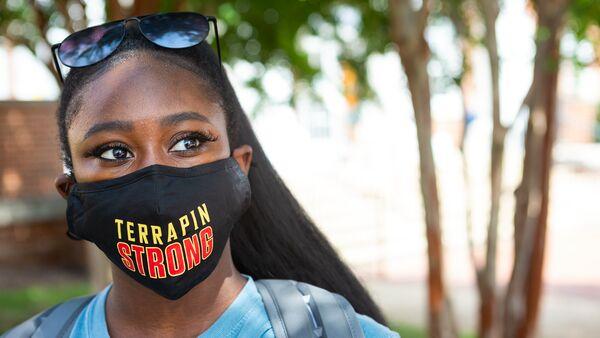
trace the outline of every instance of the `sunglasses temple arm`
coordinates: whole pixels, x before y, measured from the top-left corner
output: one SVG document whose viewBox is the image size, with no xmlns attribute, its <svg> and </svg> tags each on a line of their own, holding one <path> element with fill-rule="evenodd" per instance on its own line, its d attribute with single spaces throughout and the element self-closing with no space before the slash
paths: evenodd
<svg viewBox="0 0 600 338">
<path fill-rule="evenodd" d="M 53 46 L 52 44 L 51 50 L 55 68 L 59 77 L 61 84 L 64 84 L 64 81 L 60 67 L 57 56 L 56 55 L 56 51 L 60 45 L 61 44 L 54 44 Z"/>
<path fill-rule="evenodd" d="M 219 61 L 220 68 L 222 71 L 222 66 L 221 51 L 220 46 L 219 37 L 216 19 L 215 17 L 210 17 L 208 18 L 213 24 L 215 33 L 215 37 L 217 46 L 217 50 Z"/>
</svg>

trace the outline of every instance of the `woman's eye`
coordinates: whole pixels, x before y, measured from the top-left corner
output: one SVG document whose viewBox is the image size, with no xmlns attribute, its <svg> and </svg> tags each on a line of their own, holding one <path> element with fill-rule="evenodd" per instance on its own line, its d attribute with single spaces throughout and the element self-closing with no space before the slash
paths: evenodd
<svg viewBox="0 0 600 338">
<path fill-rule="evenodd" d="M 171 149 L 171 151 L 184 151 L 191 150 L 197 148 L 201 146 L 201 142 L 199 139 L 195 138 L 186 138 L 177 142 Z"/>
<path fill-rule="evenodd" d="M 120 147 L 115 147 L 108 149 L 100 154 L 100 158 L 107 160 L 111 160 L 113 161 L 118 160 L 122 160 L 130 158 L 134 157 L 133 156 L 127 149 Z"/>
</svg>

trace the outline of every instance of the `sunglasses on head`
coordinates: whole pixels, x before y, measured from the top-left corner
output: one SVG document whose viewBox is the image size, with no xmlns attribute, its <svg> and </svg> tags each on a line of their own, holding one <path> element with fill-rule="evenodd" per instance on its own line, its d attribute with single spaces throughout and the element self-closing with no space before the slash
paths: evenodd
<svg viewBox="0 0 600 338">
<path fill-rule="evenodd" d="M 71 68 L 78 68 L 92 65 L 106 58 L 117 49 L 126 34 L 125 24 L 131 20 L 137 21 L 139 30 L 146 39 L 159 46 L 173 49 L 190 47 L 199 44 L 207 37 L 209 30 L 209 22 L 213 23 L 220 67 L 222 67 L 218 31 L 215 17 L 192 12 L 173 12 L 169 13 L 160 13 L 131 17 L 94 26 L 73 33 L 59 43 L 52 45 L 51 49 L 55 67 L 63 84 L 64 80 L 59 63 L 59 59 L 62 64 Z"/>
</svg>

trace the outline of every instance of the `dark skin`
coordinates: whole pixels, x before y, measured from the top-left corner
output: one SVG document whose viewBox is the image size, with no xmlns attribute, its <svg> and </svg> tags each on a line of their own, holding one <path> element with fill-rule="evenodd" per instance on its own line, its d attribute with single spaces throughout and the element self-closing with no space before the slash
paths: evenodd
<svg viewBox="0 0 600 338">
<path fill-rule="evenodd" d="M 247 176 L 252 160 L 252 148 L 248 145 L 242 145 L 231 151 L 227 135 L 225 115 L 221 107 L 208 98 L 194 74 L 178 67 L 172 66 L 145 54 L 138 54 L 115 67 L 90 83 L 84 91 L 83 104 L 68 130 L 69 144 L 72 156 L 74 174 L 79 182 L 91 182 L 119 177 L 153 164 L 181 167 L 189 167 L 211 162 L 231 156 L 235 158 L 243 171 Z M 180 299 L 172 301 L 162 297 L 133 280 L 112 263 L 113 286 L 107 298 L 106 317 L 109 333 L 113 337 L 196 337 L 210 327 L 234 300 L 247 281 L 234 266 L 229 240 L 217 266 L 208 278 L 196 286 Z M 56 178 L 56 188 L 62 196 L 66 197 L 74 182 L 71 178 L 63 174 Z"/>
</svg>

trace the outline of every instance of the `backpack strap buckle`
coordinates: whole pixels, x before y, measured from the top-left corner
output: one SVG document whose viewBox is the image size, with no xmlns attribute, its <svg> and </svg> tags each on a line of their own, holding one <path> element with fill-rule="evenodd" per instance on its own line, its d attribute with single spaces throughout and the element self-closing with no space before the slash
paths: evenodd
<svg viewBox="0 0 600 338">
<path fill-rule="evenodd" d="M 301 338 L 340 337 L 365 338 L 359 323 L 355 311 L 347 300 L 340 295 L 312 285 L 307 283 L 278 279 L 262 279 L 254 281 L 262 298 L 276 338 Z"/>
</svg>

